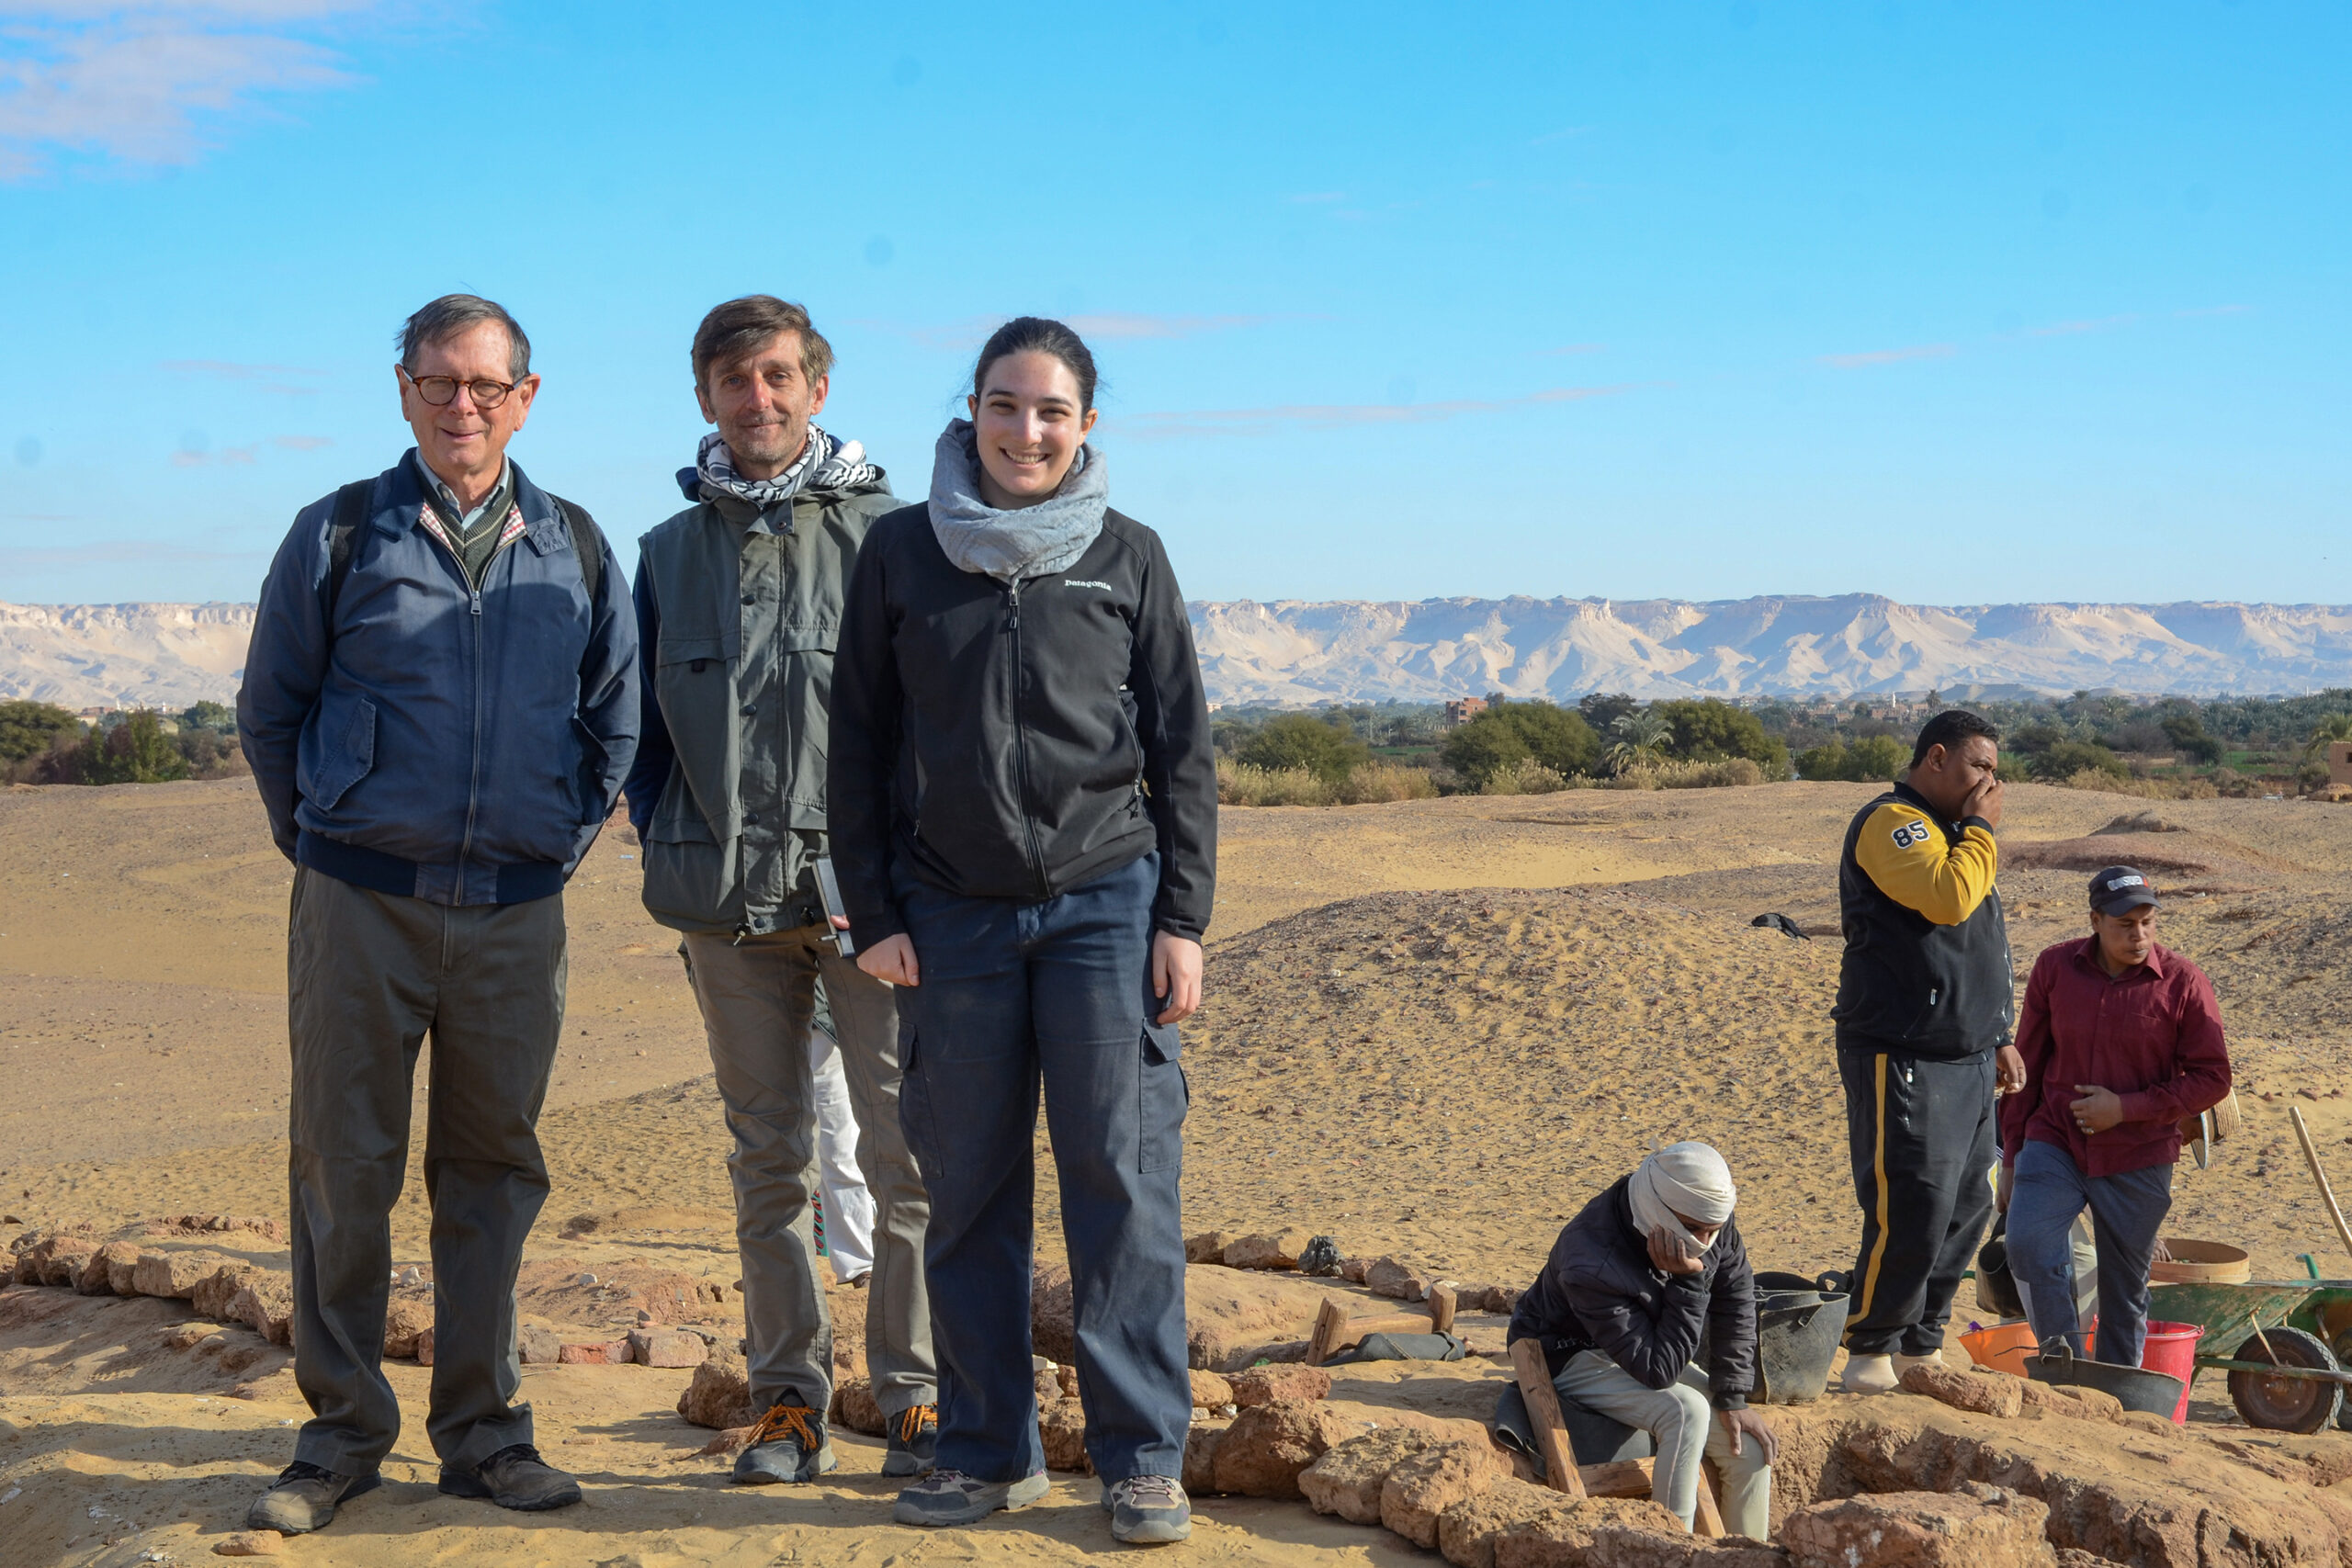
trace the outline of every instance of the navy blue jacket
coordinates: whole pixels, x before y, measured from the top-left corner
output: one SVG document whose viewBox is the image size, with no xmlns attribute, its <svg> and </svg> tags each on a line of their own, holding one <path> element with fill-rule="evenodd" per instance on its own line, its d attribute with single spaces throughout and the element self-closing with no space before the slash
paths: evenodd
<svg viewBox="0 0 2352 1568">
<path fill-rule="evenodd" d="M 612 810 L 635 751 L 639 710 L 636 622 L 625 577 L 605 546 L 596 604 L 591 604 L 571 536 L 550 498 L 514 468 L 515 502 L 526 530 L 495 555 L 477 592 L 452 552 L 418 524 L 423 496 L 413 454 L 375 479 L 369 519 L 354 536 L 348 571 L 330 615 L 328 535 L 334 496 L 305 507 L 276 557 L 263 588 L 237 705 L 240 734 L 279 849 L 296 863 L 371 889 L 450 905 L 520 902 L 558 893 Z"/>
<path fill-rule="evenodd" d="M 1676 1382 L 1695 1359 L 1702 1335 L 1712 1326 L 1707 1373 L 1713 1404 L 1720 1410 L 1743 1407 L 1756 1380 L 1758 1318 L 1753 1272 L 1735 1220 L 1726 1220 L 1697 1275 L 1668 1275 L 1651 1264 L 1645 1237 L 1633 1221 L 1626 1177 L 1592 1200 L 1561 1232 L 1540 1276 L 1519 1299 L 1506 1337 L 1538 1337 L 1555 1373 L 1580 1349 L 1600 1350 L 1645 1387 L 1659 1391 Z"/>
</svg>

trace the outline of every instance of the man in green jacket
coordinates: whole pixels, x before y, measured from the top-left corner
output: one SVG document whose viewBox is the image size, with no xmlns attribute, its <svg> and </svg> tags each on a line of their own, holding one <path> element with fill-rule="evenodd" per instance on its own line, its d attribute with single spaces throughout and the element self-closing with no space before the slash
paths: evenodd
<svg viewBox="0 0 2352 1568">
<path fill-rule="evenodd" d="M 815 1093 L 808 1050 L 815 987 L 824 982 L 860 1131 L 856 1154 L 877 1207 L 865 1337 L 874 1393 L 890 1426 L 885 1475 L 920 1475 L 935 1448 L 937 1384 L 922 1254 L 929 1201 L 899 1118 L 900 1066 L 893 991 L 838 953 L 813 874 L 828 852 L 825 782 L 833 650 L 855 555 L 873 520 L 896 507 L 880 469 L 811 423 L 826 399 L 832 352 L 799 305 L 755 295 L 715 307 L 696 331 L 691 357 L 701 413 L 718 428 L 703 438 L 695 465 L 677 477 L 692 505 L 644 536 L 635 588 L 643 663 L 643 740 L 627 784 L 629 815 L 644 848 L 645 905 L 659 922 L 684 933 L 681 948 L 700 1006 L 729 1125 L 754 1406 L 764 1413 L 732 1472 L 738 1483 L 809 1482 L 836 1465 L 823 1419 L 831 1395 L 831 1329 L 816 1257 L 809 1196 L 816 1158 Z"/>
</svg>

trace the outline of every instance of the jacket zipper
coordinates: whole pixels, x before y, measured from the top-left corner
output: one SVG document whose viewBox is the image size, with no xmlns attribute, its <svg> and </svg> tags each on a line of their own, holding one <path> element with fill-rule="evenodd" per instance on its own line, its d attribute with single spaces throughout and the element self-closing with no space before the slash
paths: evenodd
<svg viewBox="0 0 2352 1568">
<path fill-rule="evenodd" d="M 1040 898 L 1052 896 L 1045 872 L 1042 850 L 1037 839 L 1035 818 L 1027 808 L 1028 775 L 1025 733 L 1020 701 L 1020 684 L 1023 664 L 1020 633 L 1019 603 L 1020 585 L 1018 581 L 1008 583 L 1006 628 L 1013 642 L 1009 673 L 1013 683 L 1012 697 L 1019 796 L 1017 802 L 1028 847 L 1030 866 L 1036 880 Z"/>
<path fill-rule="evenodd" d="M 454 546 L 433 530 L 425 530 L 442 543 L 469 593 L 473 642 L 471 740 L 468 807 L 458 867 L 458 897 L 461 902 L 465 896 L 465 873 L 478 815 L 481 744 L 483 642 L 483 599 L 481 588 L 473 582 Z M 512 541 L 497 545 L 484 569 L 485 578 Z"/>
</svg>

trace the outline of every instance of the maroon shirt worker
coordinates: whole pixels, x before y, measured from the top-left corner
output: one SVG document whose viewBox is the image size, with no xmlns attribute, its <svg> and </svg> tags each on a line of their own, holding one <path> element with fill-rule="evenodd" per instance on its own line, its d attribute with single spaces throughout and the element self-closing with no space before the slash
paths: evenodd
<svg viewBox="0 0 2352 1568">
<path fill-rule="evenodd" d="M 2212 987 L 2195 964 L 2154 942 L 2158 901 L 2154 887 L 2139 870 L 2119 864 L 2098 873 L 2089 885 L 2091 936 L 2052 945 L 2039 956 L 2029 982 L 2016 1039 L 2028 1075 L 2026 1087 L 2001 1106 L 2002 1160 L 1998 1203 L 2007 1213 L 2008 1258 L 2037 1340 L 2064 1336 L 2079 1356 L 2086 1348 L 2076 1313 L 2069 1231 L 2086 1206 L 2092 1213 L 2098 1257 L 2098 1359 L 2138 1367 L 2145 1337 L 2151 1266 L 2169 1206 L 2171 1177 L 2182 1144 L 2179 1122 L 2218 1104 L 2230 1092 L 2231 1070 Z"/>
</svg>

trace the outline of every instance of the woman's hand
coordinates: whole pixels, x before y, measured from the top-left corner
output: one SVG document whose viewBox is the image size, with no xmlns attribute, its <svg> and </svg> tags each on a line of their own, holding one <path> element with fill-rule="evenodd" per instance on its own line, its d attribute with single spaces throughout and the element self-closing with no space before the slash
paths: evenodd
<svg viewBox="0 0 2352 1568">
<path fill-rule="evenodd" d="M 1200 943 L 1160 930 L 1154 932 L 1151 964 L 1152 992 L 1164 1003 L 1156 1021 L 1163 1025 L 1176 1023 L 1196 1012 L 1202 1000 L 1203 951 Z"/>
<path fill-rule="evenodd" d="M 895 934 L 870 947 L 860 949 L 854 962 L 863 973 L 890 984 L 912 987 L 919 986 L 919 964 L 910 940 L 904 932 Z"/>
</svg>

